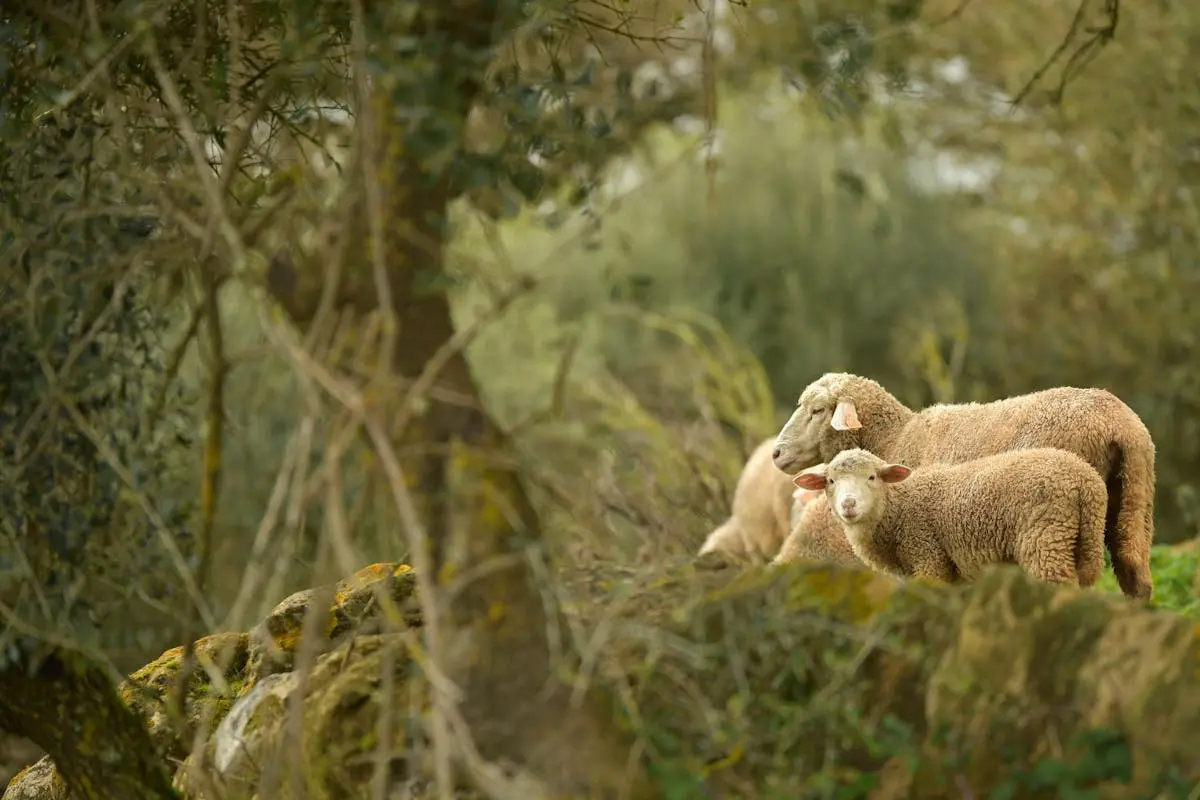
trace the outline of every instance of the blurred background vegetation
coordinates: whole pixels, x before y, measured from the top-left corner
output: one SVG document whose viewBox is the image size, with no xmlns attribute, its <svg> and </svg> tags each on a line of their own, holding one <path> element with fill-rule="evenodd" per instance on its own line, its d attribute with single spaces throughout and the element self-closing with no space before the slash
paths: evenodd
<svg viewBox="0 0 1200 800">
<path fill-rule="evenodd" d="M 1200 522 L 1200 314 L 1188 299 L 1200 284 L 1197 261 L 1200 91 L 1191 75 L 1200 18 L 1177 1 L 1140 6 L 1123 15 L 1116 39 L 1090 52 L 1087 41 L 1108 22 L 1109 3 L 1064 1 L 855 0 L 849 3 L 631 3 L 631 13 L 593 2 L 534 3 L 495 57 L 466 133 L 469 151 L 456 162 L 469 188 L 452 204 L 447 289 L 460 330 L 486 319 L 466 353 L 486 405 L 512 435 L 523 474 L 572 581 L 600 565 L 685 556 L 724 515 L 744 456 L 781 424 L 800 389 L 825 370 L 846 370 L 875 377 L 910 405 L 995 398 L 1057 385 L 1105 386 L 1142 414 L 1158 445 L 1157 541 L 1170 544 L 1194 537 Z M 0 504 L 5 538 L 0 595 L 36 605 L 43 600 L 13 578 L 22 553 L 39 552 L 34 574 L 70 600 L 71 615 L 44 614 L 45 629 L 89 630 L 123 670 L 177 642 L 187 592 L 172 575 L 199 564 L 194 536 L 212 342 L 193 336 L 196 242 L 164 222 L 170 201 L 187 210 L 189 154 L 175 135 L 134 112 L 157 101 L 139 59 L 91 93 L 69 94 L 110 51 L 88 48 L 61 7 L 0 16 L 3 236 L 0 245 Z M 220 502 L 205 593 L 214 620 L 256 618 L 287 593 L 332 576 L 313 573 L 327 507 L 304 481 L 319 464 L 333 413 L 271 342 L 260 279 L 270 245 L 311 239 L 339 184 L 353 88 L 326 70 L 342 20 L 281 0 L 245 11 L 248 30 L 286 29 L 290 90 L 244 158 L 262 162 L 233 179 L 231 192 L 253 210 L 287 185 L 295 194 L 219 291 L 227 352 Z M 354 444 L 338 465 L 361 562 L 406 558 L 390 495 L 369 449 Z M 123 6 L 82 15 L 117 43 L 139 24 L 155 26 L 180 75 L 207 71 L 227 92 L 231 79 L 215 61 L 188 61 L 179 4 L 143 17 Z M 520 274 L 533 286 L 498 316 L 495 298 Z M 55 393 L 78 399 L 80 412 L 36 410 Z M 1059 90 L 1079 51 L 1097 55 Z M 254 586 L 242 574 L 250 562 L 270 565 Z M 116 292 L 126 299 L 119 313 L 96 317 Z M 1066 37 L 1064 55 L 1030 84 Z"/>
</svg>

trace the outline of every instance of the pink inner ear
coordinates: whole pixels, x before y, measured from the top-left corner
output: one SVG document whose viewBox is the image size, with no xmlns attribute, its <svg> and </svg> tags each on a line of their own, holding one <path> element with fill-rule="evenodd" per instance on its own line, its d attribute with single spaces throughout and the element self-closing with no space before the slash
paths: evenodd
<svg viewBox="0 0 1200 800">
<path fill-rule="evenodd" d="M 826 480 L 824 476 L 818 474 L 802 472 L 793 477 L 793 483 L 798 487 L 802 489 L 813 490 L 823 490 L 826 484 Z"/>
<path fill-rule="evenodd" d="M 838 403 L 836 407 L 830 423 L 833 428 L 837 430 L 850 430 L 857 429 L 862 427 L 857 415 L 856 408 L 852 400 L 843 400 Z"/>
<path fill-rule="evenodd" d="M 911 471 L 908 467 L 897 464 L 893 464 L 885 467 L 879 472 L 880 477 L 885 483 L 889 483 L 902 481 L 910 475 Z"/>
</svg>

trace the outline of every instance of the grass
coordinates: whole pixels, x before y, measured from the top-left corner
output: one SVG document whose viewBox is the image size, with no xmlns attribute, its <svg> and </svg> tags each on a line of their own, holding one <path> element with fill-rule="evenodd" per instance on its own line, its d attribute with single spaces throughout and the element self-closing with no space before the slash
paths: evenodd
<svg viewBox="0 0 1200 800">
<path fill-rule="evenodd" d="M 1200 550 L 1191 542 L 1179 545 L 1157 545 L 1152 548 L 1151 562 L 1154 581 L 1154 595 L 1152 601 L 1153 607 L 1173 611 L 1200 620 L 1200 600 L 1195 589 L 1195 579 L 1200 558 Z M 1096 587 L 1103 591 L 1120 592 L 1111 569 L 1106 569 Z"/>
</svg>

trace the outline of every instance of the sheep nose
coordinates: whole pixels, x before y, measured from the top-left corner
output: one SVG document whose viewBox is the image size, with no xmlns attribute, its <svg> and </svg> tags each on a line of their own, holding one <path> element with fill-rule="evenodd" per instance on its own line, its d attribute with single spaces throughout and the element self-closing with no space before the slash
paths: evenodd
<svg viewBox="0 0 1200 800">
<path fill-rule="evenodd" d="M 775 447 L 772 454 L 773 459 L 777 459 L 781 456 L 782 450 L 780 447 Z"/>
<path fill-rule="evenodd" d="M 842 500 L 842 505 L 843 509 L 848 510 L 854 510 L 857 505 L 857 501 L 852 498 L 846 498 Z"/>
</svg>

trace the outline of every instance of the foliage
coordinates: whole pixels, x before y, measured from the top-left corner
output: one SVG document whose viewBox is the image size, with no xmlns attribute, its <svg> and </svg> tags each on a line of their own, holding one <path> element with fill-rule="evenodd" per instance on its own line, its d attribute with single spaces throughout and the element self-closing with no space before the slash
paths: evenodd
<svg viewBox="0 0 1200 800">
<path fill-rule="evenodd" d="M 188 415 L 185 388 L 164 382 L 165 347 L 161 337 L 172 321 L 153 309 L 152 272 L 133 259 L 152 228 L 143 220 L 92 210 L 124 206 L 131 200 L 105 173 L 107 141 L 102 128 L 87 121 L 50 118 L 33 128 L 25 142 L 10 144 L 2 180 L 4 241 L 0 254 L 0 385 L 0 521 L 3 527 L 1 565 L 4 602 L 19 616 L 26 632 L 67 627 L 88 645 L 104 626 L 103 645 L 120 648 L 137 631 L 121 623 L 142 600 L 180 604 L 178 576 L 190 553 L 187 454 L 195 421 Z M 148 625 L 144 606 L 132 619 Z"/>
<path fill-rule="evenodd" d="M 1197 595 L 1194 582 L 1200 563 L 1200 555 L 1192 542 L 1181 545 L 1155 545 L 1151 551 L 1151 566 L 1155 584 L 1152 604 L 1157 607 L 1200 619 L 1200 599 Z M 1097 585 L 1102 590 L 1115 592 L 1119 591 L 1111 571 L 1106 569 Z"/>
</svg>

